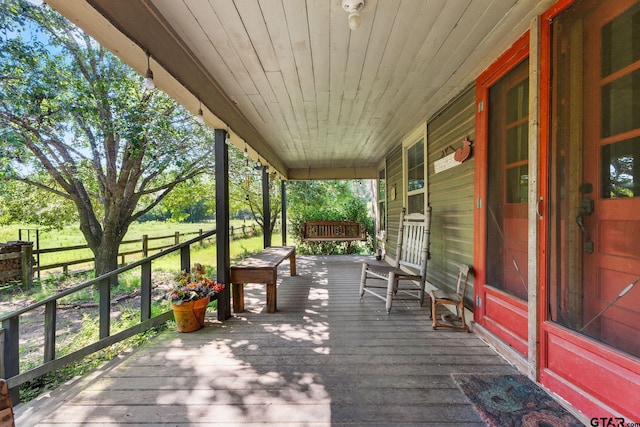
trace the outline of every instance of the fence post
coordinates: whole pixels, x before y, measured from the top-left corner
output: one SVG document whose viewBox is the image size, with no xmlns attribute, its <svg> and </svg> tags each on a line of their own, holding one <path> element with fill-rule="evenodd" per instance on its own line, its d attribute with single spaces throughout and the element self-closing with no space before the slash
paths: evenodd
<svg viewBox="0 0 640 427">
<path fill-rule="evenodd" d="M 180 242 L 180 233 L 181 232 L 177 231 L 175 233 L 175 245 L 178 245 Z"/>
<path fill-rule="evenodd" d="M 199 237 L 201 237 L 203 233 L 203 230 L 201 229 L 199 229 Z M 204 244 L 204 240 L 200 240 L 200 246 L 203 246 Z"/>
<path fill-rule="evenodd" d="M 21 259 L 22 281 L 23 285 L 27 286 L 31 286 L 33 283 L 33 249 L 32 244 L 21 244 Z"/>
<path fill-rule="evenodd" d="M 142 248 L 143 256 L 144 258 L 148 257 L 148 234 L 147 236 L 146 234 L 142 236 Z"/>
</svg>

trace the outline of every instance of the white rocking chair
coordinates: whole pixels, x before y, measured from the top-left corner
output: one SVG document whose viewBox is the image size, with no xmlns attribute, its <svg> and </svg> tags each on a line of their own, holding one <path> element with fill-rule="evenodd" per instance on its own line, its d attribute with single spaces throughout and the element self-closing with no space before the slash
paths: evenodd
<svg viewBox="0 0 640 427">
<path fill-rule="evenodd" d="M 390 313 L 393 300 L 407 300 L 414 299 L 419 301 L 421 307 L 424 301 L 427 262 L 429 249 L 430 219 L 431 209 L 428 205 L 426 214 L 411 214 L 405 215 L 406 210 L 404 207 L 401 213 L 395 264 L 391 266 L 371 265 L 363 262 L 360 289 L 360 296 L 362 301 L 366 292 L 386 301 L 386 311 Z"/>
</svg>

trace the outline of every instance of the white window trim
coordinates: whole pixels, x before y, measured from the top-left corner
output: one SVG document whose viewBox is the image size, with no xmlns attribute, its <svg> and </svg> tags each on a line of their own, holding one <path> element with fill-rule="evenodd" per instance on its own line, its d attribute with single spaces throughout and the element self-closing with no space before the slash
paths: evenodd
<svg viewBox="0 0 640 427">
<path fill-rule="evenodd" d="M 427 127 L 425 122 L 415 129 L 402 140 L 402 153 L 403 175 L 403 206 L 408 208 L 408 200 L 409 196 L 413 196 L 419 194 L 424 193 L 424 213 L 428 205 L 428 189 L 427 138 Z M 419 190 L 413 190 L 410 194 L 408 190 L 408 158 L 407 153 L 409 148 L 417 143 L 422 139 L 424 142 L 424 148 L 423 152 L 424 158 L 424 187 Z"/>
<path fill-rule="evenodd" d="M 385 213 L 378 212 L 378 218 L 376 218 L 377 238 L 380 240 L 386 240 L 386 229 L 381 228 L 381 224 L 380 217 L 383 216 L 387 218 L 389 199 L 389 189 L 388 174 L 386 158 L 377 166 L 377 174 L 378 178 L 376 180 L 376 202 L 379 210 L 380 201 L 379 196 L 380 193 L 378 185 L 380 172 L 384 171 L 384 177 L 386 186 L 385 197 L 384 204 L 385 202 Z M 385 225 L 388 227 L 388 224 Z"/>
</svg>

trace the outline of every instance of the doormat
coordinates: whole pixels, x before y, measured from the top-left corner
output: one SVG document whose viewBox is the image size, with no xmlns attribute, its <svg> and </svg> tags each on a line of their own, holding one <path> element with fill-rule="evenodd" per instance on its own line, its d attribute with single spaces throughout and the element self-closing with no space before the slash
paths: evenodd
<svg viewBox="0 0 640 427">
<path fill-rule="evenodd" d="M 505 375 L 483 374 L 474 375 L 464 374 L 452 374 L 453 379 L 471 402 L 485 423 L 489 426 L 502 427 L 506 426 L 567 427 L 580 427 L 584 425 L 543 390 L 525 376 L 521 375 Z"/>
</svg>

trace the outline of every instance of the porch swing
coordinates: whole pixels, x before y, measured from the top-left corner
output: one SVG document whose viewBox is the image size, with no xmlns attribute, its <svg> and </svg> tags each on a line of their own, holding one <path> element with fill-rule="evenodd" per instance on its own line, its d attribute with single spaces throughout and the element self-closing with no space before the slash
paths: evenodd
<svg viewBox="0 0 640 427">
<path fill-rule="evenodd" d="M 366 241 L 366 236 L 365 229 L 361 223 L 354 221 L 326 220 L 320 221 L 308 221 L 303 223 L 301 241 L 306 242 L 330 242 Z"/>
<path fill-rule="evenodd" d="M 311 221 L 305 221 L 302 226 L 300 240 L 303 242 L 341 242 L 366 241 L 366 230 L 362 223 L 356 221 L 336 220 L 313 220 Z M 306 217 L 307 206 L 305 202 L 304 208 Z"/>
</svg>

